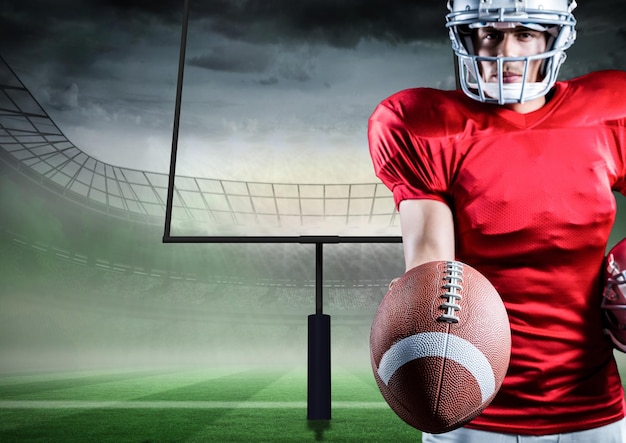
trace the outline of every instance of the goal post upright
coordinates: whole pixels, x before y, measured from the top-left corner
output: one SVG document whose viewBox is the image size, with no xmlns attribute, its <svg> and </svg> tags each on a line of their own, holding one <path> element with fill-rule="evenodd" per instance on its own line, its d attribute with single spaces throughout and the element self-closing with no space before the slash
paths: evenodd
<svg viewBox="0 0 626 443">
<path fill-rule="evenodd" d="M 172 215 L 175 187 L 176 163 L 177 159 L 185 59 L 190 6 L 188 0 L 184 0 L 178 71 L 169 173 L 165 212 L 163 243 L 236 243 L 240 244 L 263 243 L 267 244 L 274 243 L 315 244 L 315 313 L 308 316 L 307 383 L 307 419 L 324 421 L 331 419 L 331 317 L 323 312 L 323 248 L 325 244 L 352 243 L 402 243 L 401 236 L 357 236 L 323 235 L 259 236 L 204 236 L 172 235 L 171 230 Z"/>
<path fill-rule="evenodd" d="M 173 124 L 173 128 L 169 171 L 165 213 L 164 238 L 170 237 L 175 177 L 180 123 L 180 117 L 182 102 L 182 91 L 184 80 L 184 70 L 186 54 L 187 37 L 189 16 L 189 0 L 184 0 L 180 48 L 179 53 L 178 71 Z"/>
</svg>

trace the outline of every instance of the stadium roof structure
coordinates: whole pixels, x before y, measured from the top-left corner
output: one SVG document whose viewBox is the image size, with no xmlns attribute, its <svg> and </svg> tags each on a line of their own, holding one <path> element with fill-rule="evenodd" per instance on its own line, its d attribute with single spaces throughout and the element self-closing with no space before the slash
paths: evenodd
<svg viewBox="0 0 626 443">
<path fill-rule="evenodd" d="M 115 166 L 94 158 L 73 144 L 63 133 L 6 62 L 0 56 L 0 159 L 23 175 L 68 199 L 90 208 L 119 218 L 154 224 L 162 224 L 165 217 L 169 175 L 165 174 Z M 312 223 L 329 221 L 345 230 L 364 226 L 371 232 L 381 232 L 388 237 L 397 231 L 399 222 L 391 194 L 381 183 L 329 184 L 267 183 L 184 176 L 176 176 L 173 199 L 172 226 L 180 226 L 205 236 L 217 232 L 245 236 L 252 226 L 281 230 L 281 225 L 288 225 L 299 232 L 304 232 L 300 228 Z M 383 237 L 394 242 L 395 238 Z"/>
</svg>

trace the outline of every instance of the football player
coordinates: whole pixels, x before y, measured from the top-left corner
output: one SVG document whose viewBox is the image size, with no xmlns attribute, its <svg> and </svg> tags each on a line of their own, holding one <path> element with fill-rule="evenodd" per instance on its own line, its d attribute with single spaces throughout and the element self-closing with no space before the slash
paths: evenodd
<svg viewBox="0 0 626 443">
<path fill-rule="evenodd" d="M 492 282 L 503 299 L 509 315 L 512 335 L 511 364 L 500 392 L 483 413 L 464 427 L 445 434 L 423 434 L 423 442 L 516 443 L 531 437 L 533 442 L 626 442 L 624 394 L 610 339 L 605 334 L 601 309 L 604 254 L 617 211 L 613 190 L 626 195 L 626 72 L 617 71 L 594 72 L 568 81 L 556 81 L 559 69 L 576 37 L 575 0 L 449 0 L 447 26 L 458 63 L 461 88 L 458 92 L 419 88 L 402 91 L 381 102 L 370 118 L 368 131 L 371 155 L 376 175 L 392 190 L 400 215 L 406 270 L 430 260 L 459 260 L 476 268 Z"/>
</svg>

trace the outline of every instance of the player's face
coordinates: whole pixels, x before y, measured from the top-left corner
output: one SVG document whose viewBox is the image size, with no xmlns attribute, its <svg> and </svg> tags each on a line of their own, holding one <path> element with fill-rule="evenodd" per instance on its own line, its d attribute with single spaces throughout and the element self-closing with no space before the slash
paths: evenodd
<svg viewBox="0 0 626 443">
<path fill-rule="evenodd" d="M 477 55 L 492 57 L 520 57 L 537 55 L 546 51 L 547 45 L 546 33 L 520 26 L 510 29 L 497 29 L 493 27 L 477 28 L 474 43 Z M 525 62 L 521 61 L 505 62 L 503 66 L 503 83 L 511 83 L 522 82 Z M 480 62 L 481 74 L 485 82 L 498 82 L 497 66 L 495 62 L 484 62 Z M 537 82 L 542 80 L 540 73 L 542 60 L 532 60 L 528 64 L 527 82 Z"/>
</svg>

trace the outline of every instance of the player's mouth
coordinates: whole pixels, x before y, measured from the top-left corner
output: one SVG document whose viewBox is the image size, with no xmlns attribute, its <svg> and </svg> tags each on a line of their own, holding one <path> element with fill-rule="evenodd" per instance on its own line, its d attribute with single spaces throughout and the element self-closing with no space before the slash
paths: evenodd
<svg viewBox="0 0 626 443">
<path fill-rule="evenodd" d="M 509 71 L 504 71 L 502 77 L 503 79 L 503 83 L 512 83 L 521 82 L 522 80 L 522 74 L 521 74 L 514 72 Z"/>
</svg>

